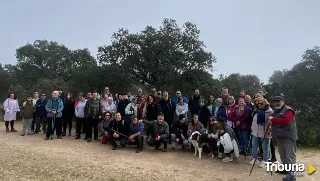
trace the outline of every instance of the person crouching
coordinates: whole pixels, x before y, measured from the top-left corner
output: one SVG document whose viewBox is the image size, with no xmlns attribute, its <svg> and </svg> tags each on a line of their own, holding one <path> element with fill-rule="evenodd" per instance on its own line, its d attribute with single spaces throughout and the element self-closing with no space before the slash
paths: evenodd
<svg viewBox="0 0 320 181">
<path fill-rule="evenodd" d="M 102 138 L 101 139 L 101 144 L 107 144 L 107 138 L 108 132 L 107 132 L 109 125 L 112 120 L 111 117 L 112 119 L 112 113 L 110 111 L 106 111 L 103 115 L 103 119 L 104 118 L 100 125 L 100 130 Z"/>
<path fill-rule="evenodd" d="M 224 162 L 231 162 L 233 161 L 233 157 L 232 152 L 238 159 L 239 157 L 239 150 L 238 143 L 235 132 L 225 123 L 223 122 L 215 122 L 214 131 L 216 134 L 211 137 L 215 138 L 219 138 L 218 147 L 219 147 L 219 151 L 218 156 L 219 158 L 223 158 L 222 160 Z M 223 156 L 224 153 L 225 155 L 224 159 Z"/>
<path fill-rule="evenodd" d="M 132 122 L 131 121 L 130 127 L 129 136 L 127 144 L 129 145 L 136 144 L 137 146 L 136 154 L 142 151 L 143 149 L 143 140 L 144 124 L 138 121 L 137 117 L 134 115 L 130 117 Z"/>
<path fill-rule="evenodd" d="M 157 120 L 151 121 L 147 121 L 143 120 L 143 123 L 149 125 L 153 127 L 153 134 L 151 138 L 148 142 L 150 146 L 156 145 L 155 146 L 155 150 L 159 150 L 160 145 L 161 147 L 161 143 L 164 145 L 163 152 L 166 152 L 167 150 L 167 145 L 169 134 L 169 125 L 164 120 L 164 114 L 162 113 L 160 113 L 157 118 Z"/>
<path fill-rule="evenodd" d="M 176 145 L 178 144 L 182 144 L 182 148 L 185 149 L 185 147 L 189 147 L 188 135 L 187 134 L 188 129 L 188 125 L 185 121 L 185 115 L 181 114 L 179 116 L 179 120 L 174 122 L 171 128 L 172 128 L 171 140 L 172 144 L 172 150 L 175 150 Z"/>
<path fill-rule="evenodd" d="M 127 137 L 125 137 L 124 132 L 125 130 L 124 121 L 121 117 L 121 116 L 120 112 L 116 112 L 114 116 L 115 116 L 114 121 L 113 119 L 109 125 L 107 132 L 108 132 L 108 141 L 112 146 L 112 150 L 116 150 L 117 146 L 117 145 L 116 141 L 120 141 L 120 145 L 124 148 L 127 142 Z"/>
</svg>

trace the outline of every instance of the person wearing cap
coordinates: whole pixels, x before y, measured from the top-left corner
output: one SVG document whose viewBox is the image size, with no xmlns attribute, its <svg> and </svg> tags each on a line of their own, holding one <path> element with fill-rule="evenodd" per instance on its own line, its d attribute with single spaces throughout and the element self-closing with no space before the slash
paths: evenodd
<svg viewBox="0 0 320 181">
<path fill-rule="evenodd" d="M 45 107 L 48 101 L 46 94 L 41 94 L 41 98 L 36 101 L 36 128 L 34 133 L 37 134 L 39 131 L 40 133 L 41 123 L 42 125 L 42 129 L 43 133 L 46 133 L 46 127 L 47 117 L 47 113 Z"/>
<path fill-rule="evenodd" d="M 183 102 L 188 103 L 188 99 L 184 96 L 183 97 L 180 91 L 176 91 L 176 95 L 177 96 L 173 97 L 172 102 L 173 106 L 176 106 L 179 102 L 179 101 L 180 96 L 183 100 Z"/>
<path fill-rule="evenodd" d="M 182 148 L 185 149 L 185 147 L 189 147 L 188 134 L 187 135 L 188 128 L 188 124 L 187 124 L 185 119 L 185 115 L 181 114 L 180 116 L 179 114 L 179 120 L 174 122 L 172 125 L 171 129 L 172 133 L 171 136 L 172 148 L 174 151 L 177 144 L 182 144 Z"/>
<path fill-rule="evenodd" d="M 286 164 L 291 165 L 296 164 L 296 151 L 297 149 L 296 142 L 298 138 L 296 122 L 295 117 L 295 111 L 290 107 L 286 105 L 283 96 L 275 96 L 272 100 L 272 102 L 274 109 L 273 115 L 269 117 L 268 122 L 272 127 L 272 137 L 276 139 L 278 143 L 278 150 L 282 164 Z M 289 173 L 281 172 L 288 175 L 282 181 L 296 181 L 295 172 L 287 172 Z"/>
<path fill-rule="evenodd" d="M 139 122 L 136 115 L 132 115 L 131 117 L 131 121 L 129 134 L 128 143 L 126 144 L 130 145 L 135 144 L 137 145 L 137 148 L 136 153 L 138 153 L 142 151 L 143 149 L 143 140 L 144 124 L 141 122 Z"/>
<path fill-rule="evenodd" d="M 164 120 L 164 114 L 162 113 L 160 113 L 157 118 L 157 120 L 151 121 L 142 120 L 143 123 L 153 127 L 153 131 L 151 139 L 148 142 L 150 147 L 151 146 L 155 145 L 155 150 L 159 150 L 159 148 L 161 145 L 162 144 L 164 145 L 163 152 L 166 152 L 167 150 L 167 146 L 169 135 L 169 126 Z"/>
</svg>

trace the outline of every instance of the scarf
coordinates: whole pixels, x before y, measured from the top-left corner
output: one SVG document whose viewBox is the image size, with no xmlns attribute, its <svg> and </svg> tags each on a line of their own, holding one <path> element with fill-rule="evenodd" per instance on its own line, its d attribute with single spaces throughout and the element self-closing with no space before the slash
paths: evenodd
<svg viewBox="0 0 320 181">
<path fill-rule="evenodd" d="M 266 117 L 265 112 L 268 108 L 269 107 L 264 107 L 266 108 L 261 108 L 257 110 L 257 124 L 260 125 L 264 125 Z"/>
<path fill-rule="evenodd" d="M 238 116 L 240 116 L 244 113 L 244 109 L 246 108 L 242 107 L 239 106 L 237 113 L 238 113 Z"/>
</svg>

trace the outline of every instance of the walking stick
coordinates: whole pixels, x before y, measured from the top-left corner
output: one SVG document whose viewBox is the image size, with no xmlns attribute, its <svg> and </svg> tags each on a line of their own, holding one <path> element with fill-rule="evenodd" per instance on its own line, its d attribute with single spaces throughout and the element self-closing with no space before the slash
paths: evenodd
<svg viewBox="0 0 320 181">
<path fill-rule="evenodd" d="M 54 114 L 52 120 L 52 129 L 51 136 L 51 140 L 53 140 L 53 137 L 55 129 L 55 122 L 56 114 Z M 54 109 L 53 111 L 55 111 Z"/>
<path fill-rule="evenodd" d="M 120 135 L 125 137 L 129 139 L 129 137 L 119 132 L 112 129 L 110 130 L 113 131 Z"/>
<path fill-rule="evenodd" d="M 252 163 L 252 167 L 250 171 L 249 176 L 250 176 L 253 170 L 255 164 L 258 157 L 257 155 L 256 157 L 253 164 Z M 268 132 L 270 128 L 270 125 L 269 125 L 265 133 L 262 142 L 261 140 L 262 144 L 265 139 Z M 260 151 L 261 150 L 258 150 L 258 155 Z"/>
<path fill-rule="evenodd" d="M 250 138 L 246 148 L 245 155 L 245 160 L 247 156 L 246 152 L 247 153 L 248 152 L 250 143 L 252 139 L 252 135 L 250 135 Z"/>
<path fill-rule="evenodd" d="M 268 151 L 270 159 L 272 154 L 271 153 L 271 147 L 270 147 L 272 136 L 271 138 L 271 134 L 270 136 L 268 146 Z M 271 175 L 273 175 L 272 170 L 270 171 Z"/>
</svg>

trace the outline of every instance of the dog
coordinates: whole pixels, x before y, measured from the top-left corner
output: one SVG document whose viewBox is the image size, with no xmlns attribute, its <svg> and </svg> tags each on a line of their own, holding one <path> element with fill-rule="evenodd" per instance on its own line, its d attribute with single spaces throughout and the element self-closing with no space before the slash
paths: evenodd
<svg viewBox="0 0 320 181">
<path fill-rule="evenodd" d="M 201 134 L 200 132 L 196 131 L 192 133 L 190 137 L 190 140 L 189 140 L 193 146 L 195 150 L 194 156 L 197 156 L 197 153 L 199 153 L 198 159 L 201 159 L 202 153 L 202 147 L 207 144 L 208 139 L 208 135 L 207 133 L 203 133 Z M 212 154 L 213 156 L 212 157 L 215 155 L 213 154 Z"/>
</svg>

